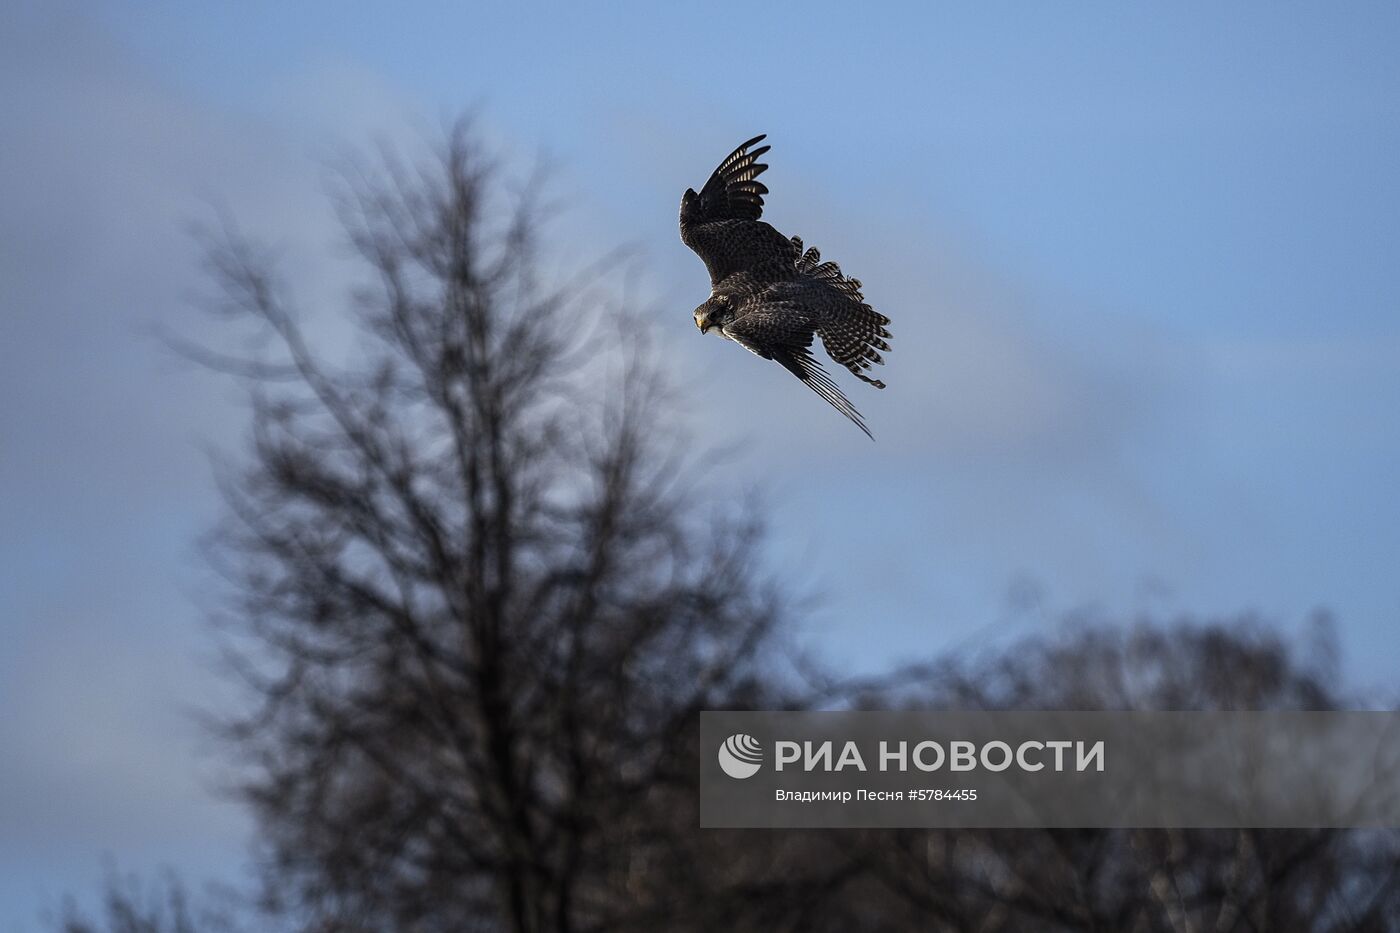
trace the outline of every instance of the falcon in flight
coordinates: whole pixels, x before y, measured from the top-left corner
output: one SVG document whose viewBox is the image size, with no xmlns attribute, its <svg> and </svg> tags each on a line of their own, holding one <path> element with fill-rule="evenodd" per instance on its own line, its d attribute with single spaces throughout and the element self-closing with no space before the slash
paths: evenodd
<svg viewBox="0 0 1400 933">
<path fill-rule="evenodd" d="M 859 281 L 845 276 L 834 262 L 821 262 L 817 248 L 804 249 L 801 238 L 786 237 L 760 218 L 767 188 L 756 179 L 769 167 L 758 160 L 771 146 L 754 147 L 766 137 L 762 134 L 742 144 L 720 163 L 699 193 L 687 188 L 680 205 L 680 239 L 703 260 L 711 279 L 711 296 L 694 311 L 694 320 L 702 334 L 713 330 L 761 357 L 778 362 L 874 439 L 863 418 L 812 353 L 813 336 L 819 336 L 828 356 L 863 381 L 883 390 L 885 383 L 866 374 L 872 365 L 884 363 L 880 351 L 889 351 L 889 319 L 864 302 Z"/>
</svg>

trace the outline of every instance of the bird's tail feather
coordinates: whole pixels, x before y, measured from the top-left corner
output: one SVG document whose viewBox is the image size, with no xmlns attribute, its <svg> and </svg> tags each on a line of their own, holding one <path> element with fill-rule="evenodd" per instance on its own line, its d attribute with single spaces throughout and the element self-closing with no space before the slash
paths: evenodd
<svg viewBox="0 0 1400 933">
<path fill-rule="evenodd" d="M 836 262 L 822 262 L 819 250 L 815 247 L 804 249 L 802 240 L 794 235 L 791 239 L 799 255 L 795 268 L 815 286 L 830 290 L 836 300 L 828 304 L 828 312 L 817 329 L 829 356 L 863 381 L 880 389 L 886 388 L 884 382 L 866 374 L 872 365 L 885 363 L 881 351 L 889 352 L 891 335 L 887 327 L 891 320 L 865 303 L 859 280 L 844 276 Z"/>
</svg>

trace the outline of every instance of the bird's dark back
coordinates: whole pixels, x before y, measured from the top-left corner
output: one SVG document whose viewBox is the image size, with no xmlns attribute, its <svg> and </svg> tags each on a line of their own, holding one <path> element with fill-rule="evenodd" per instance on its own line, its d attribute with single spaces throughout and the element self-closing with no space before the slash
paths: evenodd
<svg viewBox="0 0 1400 933">
<path fill-rule="evenodd" d="M 687 223 L 683 202 L 681 222 L 681 240 L 702 259 L 710 275 L 712 288 L 720 288 L 736 274 L 745 273 L 744 280 L 761 285 L 793 277 L 799 248 L 765 221 L 732 219 L 695 223 Z"/>
</svg>

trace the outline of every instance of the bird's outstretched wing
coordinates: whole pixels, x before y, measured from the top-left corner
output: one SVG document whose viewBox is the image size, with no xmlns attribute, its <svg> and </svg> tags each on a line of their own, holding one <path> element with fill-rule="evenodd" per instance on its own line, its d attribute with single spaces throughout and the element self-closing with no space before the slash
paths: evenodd
<svg viewBox="0 0 1400 933">
<path fill-rule="evenodd" d="M 754 310 L 742 314 L 722 328 L 726 335 L 761 357 L 777 361 L 851 421 L 873 440 L 873 436 L 860 413 L 834 382 L 819 361 L 813 357 L 810 348 L 816 330 L 809 316 L 800 306 L 787 302 L 765 304 Z"/>
<path fill-rule="evenodd" d="M 757 160 L 771 149 L 766 145 L 754 147 L 766 137 L 759 135 L 741 145 L 721 162 L 699 193 L 687 188 L 682 198 L 680 213 L 681 240 L 703 260 L 710 275 L 712 288 L 717 287 L 736 273 L 749 273 L 752 279 L 748 288 L 755 290 L 769 282 L 790 278 L 799 255 L 797 246 L 760 218 L 764 207 L 763 197 L 769 190 L 756 178 L 769 167 Z"/>
<path fill-rule="evenodd" d="M 765 145 L 749 151 L 754 146 L 765 138 L 767 134 L 761 134 L 742 144 L 721 162 L 704 185 L 686 218 L 686 222 L 696 224 L 728 219 L 757 220 L 762 216 L 763 196 L 769 192 L 766 186 L 756 180 L 769 166 L 756 160 L 772 147 Z"/>
</svg>

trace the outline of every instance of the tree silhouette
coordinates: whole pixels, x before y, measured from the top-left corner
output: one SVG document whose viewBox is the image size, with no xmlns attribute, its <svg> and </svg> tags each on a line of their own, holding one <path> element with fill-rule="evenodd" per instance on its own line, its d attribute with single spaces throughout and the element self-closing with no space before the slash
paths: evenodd
<svg viewBox="0 0 1400 933">
<path fill-rule="evenodd" d="M 1080 830 L 910 830 L 812 834 L 813 845 L 784 870 L 797 876 L 810 863 L 842 881 L 813 912 L 819 921 L 781 926 L 790 930 L 1095 931 L 1383 931 L 1400 929 L 1400 835 L 1395 831 L 1286 830 Z M 873 708 L 1028 710 L 1153 710 L 1340 709 L 1353 701 L 1337 688 L 1329 639 L 1323 636 L 1306 654 L 1249 617 L 1207 624 L 1142 620 L 1128 626 L 1070 620 L 1056 633 L 1021 640 L 977 658 L 948 657 L 869 690 L 862 702 Z"/>
<path fill-rule="evenodd" d="M 603 294 L 587 277 L 554 284 L 537 255 L 537 203 L 531 192 L 509 199 L 504 181 L 459 127 L 433 162 L 412 168 L 386 155 L 371 170 L 345 173 L 339 200 L 344 227 L 373 284 L 356 295 L 362 344 L 351 364 L 335 367 L 318 353 L 269 263 L 247 242 L 224 231 L 208 253 L 227 311 L 265 328 L 272 349 L 254 358 L 201 355 L 249 381 L 252 404 L 251 457 L 222 481 L 231 516 L 213 550 L 233 587 L 225 620 L 243 647 L 236 659 L 260 703 L 227 729 L 249 768 L 240 787 L 263 828 L 268 904 L 318 930 L 611 929 L 665 907 L 665 893 L 648 889 L 698 831 L 675 837 L 672 813 L 692 805 L 695 766 L 686 743 L 699 709 L 757 702 L 764 647 L 782 612 L 782 596 L 757 570 L 758 528 L 743 505 L 719 501 L 669 425 L 665 391 L 637 321 L 606 312 Z"/>
</svg>

